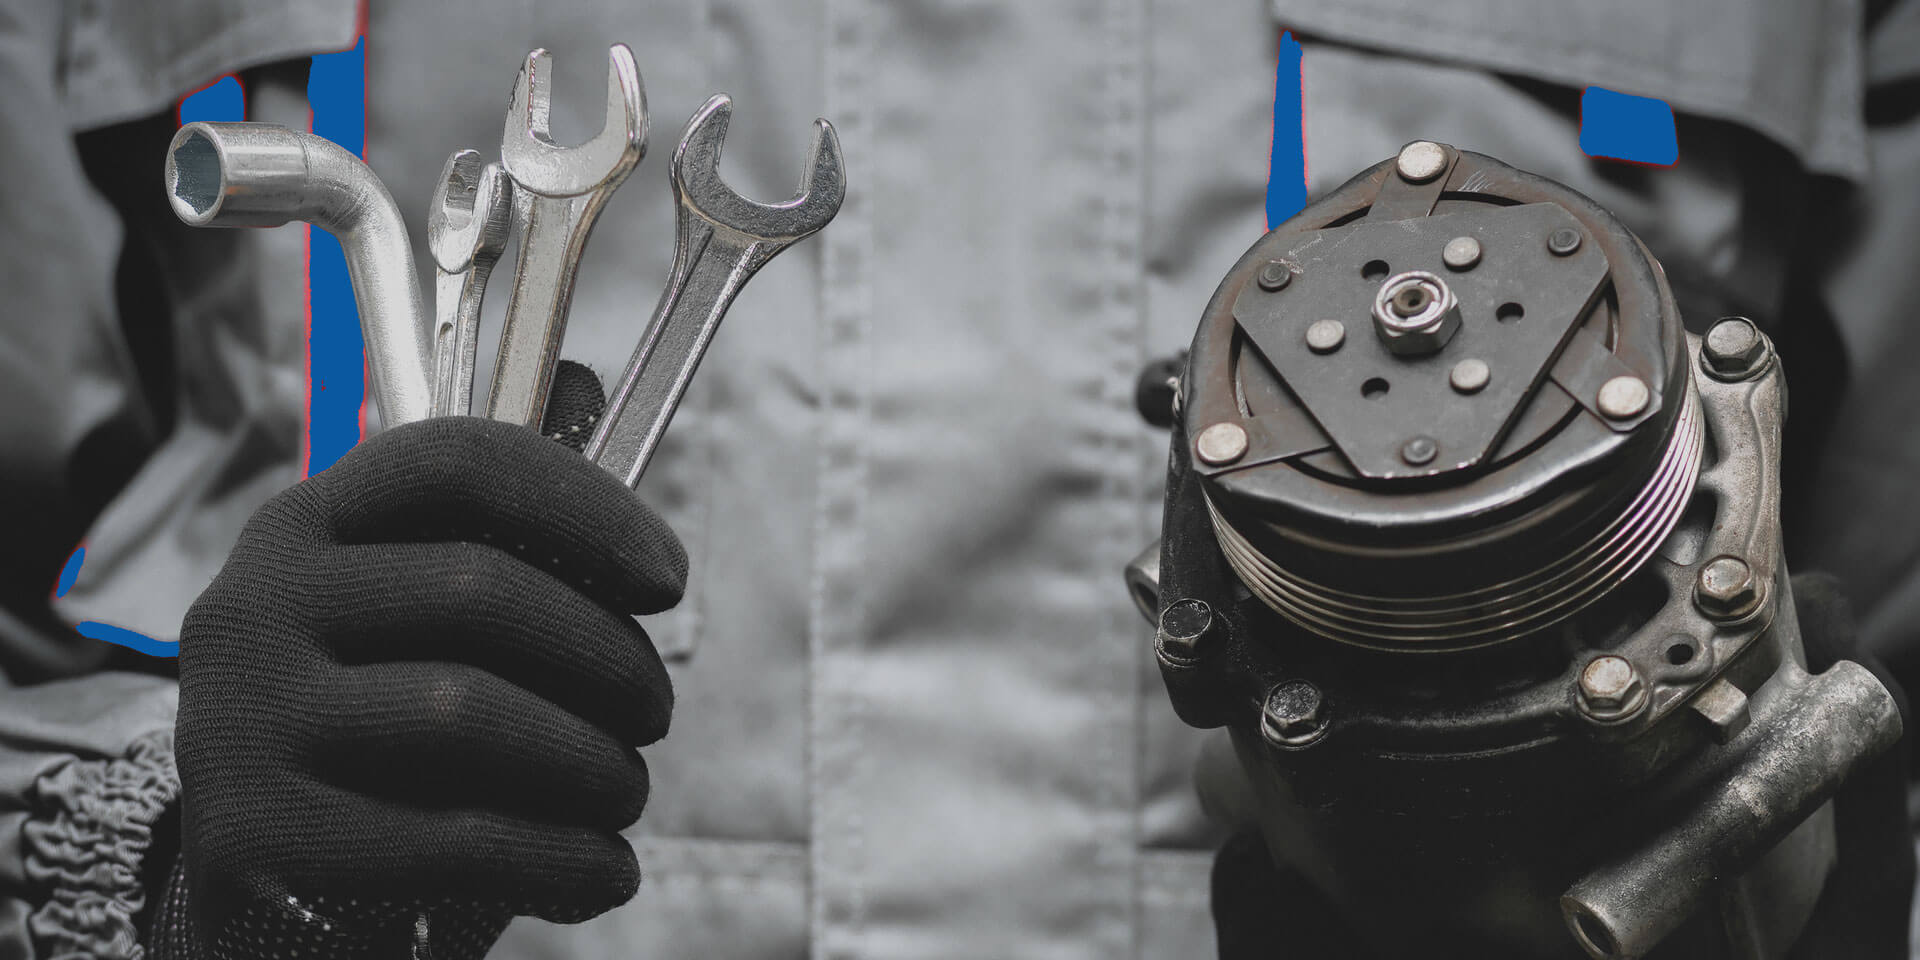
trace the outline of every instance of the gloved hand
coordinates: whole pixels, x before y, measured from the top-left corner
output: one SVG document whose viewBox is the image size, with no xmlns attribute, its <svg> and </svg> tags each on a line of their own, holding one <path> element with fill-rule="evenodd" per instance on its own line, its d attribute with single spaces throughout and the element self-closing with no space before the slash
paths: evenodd
<svg viewBox="0 0 1920 960">
<path fill-rule="evenodd" d="M 673 697 L 668 675 L 649 639 L 628 614 L 660 611 L 676 603 L 684 588 L 687 558 L 668 526 L 624 485 L 568 448 L 529 429 L 475 418 L 443 418 L 395 427 L 362 443 L 331 467 L 271 500 L 251 519 L 223 570 L 190 610 L 182 631 L 176 752 L 183 788 L 182 855 L 153 937 L 160 958 L 408 957 L 422 915 L 437 960 L 481 957 L 513 914 L 567 922 L 589 919 L 630 899 L 640 879 L 634 855 L 619 831 L 637 819 L 648 795 L 648 770 L 635 750 L 666 734 Z"/>
</svg>

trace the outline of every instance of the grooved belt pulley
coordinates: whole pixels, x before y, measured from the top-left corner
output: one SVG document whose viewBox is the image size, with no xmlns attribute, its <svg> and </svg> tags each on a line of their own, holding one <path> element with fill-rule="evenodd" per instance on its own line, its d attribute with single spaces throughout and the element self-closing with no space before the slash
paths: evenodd
<svg viewBox="0 0 1920 960">
<path fill-rule="evenodd" d="M 1182 382 L 1183 426 L 1223 554 L 1246 587 L 1272 609 L 1309 631 L 1353 644 L 1404 650 L 1454 649 L 1498 642 L 1540 630 L 1576 612 L 1639 569 L 1676 524 L 1699 476 L 1704 432 L 1677 311 L 1656 262 L 1616 219 L 1583 195 L 1478 154 L 1420 141 L 1329 194 L 1257 243 L 1228 274 L 1202 319 Z"/>
</svg>

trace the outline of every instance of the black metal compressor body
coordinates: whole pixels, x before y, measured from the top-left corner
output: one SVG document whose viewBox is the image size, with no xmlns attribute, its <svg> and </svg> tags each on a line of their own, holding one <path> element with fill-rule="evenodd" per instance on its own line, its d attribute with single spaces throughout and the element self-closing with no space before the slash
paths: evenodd
<svg viewBox="0 0 1920 960">
<path fill-rule="evenodd" d="M 1729 317 L 1688 334 L 1657 260 L 1609 212 L 1567 187 L 1447 145 L 1417 140 L 1264 236 L 1231 269 L 1209 304 L 1172 388 L 1172 445 L 1162 540 L 1128 568 L 1133 596 L 1156 627 L 1155 651 L 1175 708 L 1188 724 L 1228 729 L 1270 851 L 1324 894 L 1381 956 L 1616 957 L 1781 956 L 1805 923 L 1836 860 L 1830 799 L 1848 774 L 1899 739 L 1900 719 L 1890 693 L 1861 665 L 1844 661 L 1816 675 L 1806 669 L 1779 535 L 1779 456 L 1786 387 L 1770 342 L 1751 322 Z"/>
</svg>

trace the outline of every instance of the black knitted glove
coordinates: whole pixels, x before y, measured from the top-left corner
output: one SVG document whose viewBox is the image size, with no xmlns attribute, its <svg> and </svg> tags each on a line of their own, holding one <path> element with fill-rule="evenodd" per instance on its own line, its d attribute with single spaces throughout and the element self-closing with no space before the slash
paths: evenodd
<svg viewBox="0 0 1920 960">
<path fill-rule="evenodd" d="M 271 500 L 252 518 L 222 572 L 189 611 L 182 632 L 177 757 L 183 786 L 182 857 L 152 938 L 159 957 L 409 957 L 420 925 L 437 960 L 481 957 L 513 914 L 566 922 L 589 919 L 630 899 L 640 879 L 633 853 L 619 832 L 639 816 L 648 794 L 648 772 L 635 749 L 665 735 L 673 701 L 669 678 L 651 643 L 628 614 L 660 611 L 678 602 L 688 569 L 682 547 L 662 520 L 618 481 L 571 450 L 529 429 L 475 418 L 444 418 L 396 427 L 366 441 L 328 469 Z"/>
</svg>

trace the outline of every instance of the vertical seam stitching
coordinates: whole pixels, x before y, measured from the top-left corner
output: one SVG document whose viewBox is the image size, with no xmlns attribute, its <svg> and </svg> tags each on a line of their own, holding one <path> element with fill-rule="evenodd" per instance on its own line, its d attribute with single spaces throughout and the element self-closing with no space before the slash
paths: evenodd
<svg viewBox="0 0 1920 960">
<path fill-rule="evenodd" d="M 1097 199 L 1108 261 L 1107 291 L 1102 297 L 1102 326 L 1113 330 L 1106 377 L 1110 387 L 1101 393 L 1102 419 L 1111 424 L 1098 441 L 1108 452 L 1102 488 L 1111 522 L 1101 540 L 1109 548 L 1097 551 L 1096 557 L 1125 556 L 1127 538 L 1137 533 L 1139 488 L 1126 389 L 1145 345 L 1142 331 L 1139 221 L 1144 180 L 1142 64 L 1144 0 L 1108 0 L 1103 9 L 1107 58 L 1102 67 L 1106 103 L 1102 181 Z M 1102 743 L 1104 806 L 1113 811 L 1117 828 L 1106 844 L 1122 861 L 1123 927 L 1117 931 L 1125 956 L 1137 957 L 1141 946 L 1139 827 L 1141 738 L 1144 701 L 1138 677 L 1138 648 L 1117 604 L 1100 606 L 1098 647 L 1110 662 L 1107 689 L 1096 689 L 1095 696 L 1112 697 L 1114 721 Z"/>
<path fill-rule="evenodd" d="M 1133 365 L 1136 371 L 1145 365 L 1151 341 L 1146 243 L 1152 167 L 1151 142 L 1152 50 L 1153 0 L 1137 0 L 1133 49 L 1137 74 L 1130 86 L 1137 98 L 1131 137 L 1136 151 L 1135 206 L 1128 227 L 1132 231 L 1131 286 L 1133 325 Z M 1127 650 L 1127 689 L 1131 692 L 1134 738 L 1129 848 L 1133 861 L 1131 898 L 1133 903 L 1131 956 L 1141 959 L 1144 945 L 1144 797 L 1143 780 L 1146 763 L 1149 688 L 1140 681 L 1145 645 L 1138 643 L 1139 629 L 1132 619 L 1131 603 L 1115 602 L 1110 615 Z M 1123 378 L 1119 385 L 1122 421 L 1136 427 L 1136 437 L 1122 440 L 1123 462 L 1129 467 L 1131 487 L 1126 508 L 1128 541 L 1121 543 L 1123 550 L 1151 535 L 1151 508 L 1142 503 L 1147 491 L 1152 490 L 1152 456 L 1139 454 L 1143 444 L 1150 452 L 1154 432 L 1141 433 L 1129 407 L 1131 379 Z"/>
<path fill-rule="evenodd" d="M 864 616 L 856 590 L 832 599 L 833 580 L 856 571 L 865 548 L 862 522 L 866 511 L 865 432 L 868 380 L 862 376 L 863 347 L 870 346 L 871 313 L 867 283 L 871 242 L 865 196 L 853 184 L 831 229 L 825 231 L 820 290 L 821 377 L 814 532 L 814 577 L 811 585 L 807 748 L 812 852 L 809 861 L 810 953 L 816 958 L 849 956 L 851 950 L 831 948 L 829 897 L 838 894 L 846 899 L 846 939 L 857 945 L 866 924 L 865 895 L 858 877 L 864 855 L 864 825 L 858 804 L 871 758 L 855 746 L 865 705 L 846 673 L 859 665 L 835 648 L 858 642 Z M 847 156 L 861 157 L 867 116 L 854 101 L 865 88 L 860 70 L 861 12 L 842 8 L 859 0 L 827 0 L 825 7 L 825 98 L 829 115 L 837 117 Z M 828 784 L 823 745 L 829 732 L 835 735 L 834 756 L 846 775 L 839 783 Z M 826 801 L 829 788 L 837 789 L 843 810 L 835 811 Z M 830 615 L 831 599 L 851 602 L 851 608 Z M 823 879 L 833 871 L 839 890 L 826 890 Z M 843 522 L 835 525 L 836 507 L 845 506 Z M 841 546 L 846 557 L 833 556 Z M 844 493 L 835 486 L 844 479 Z"/>
</svg>

